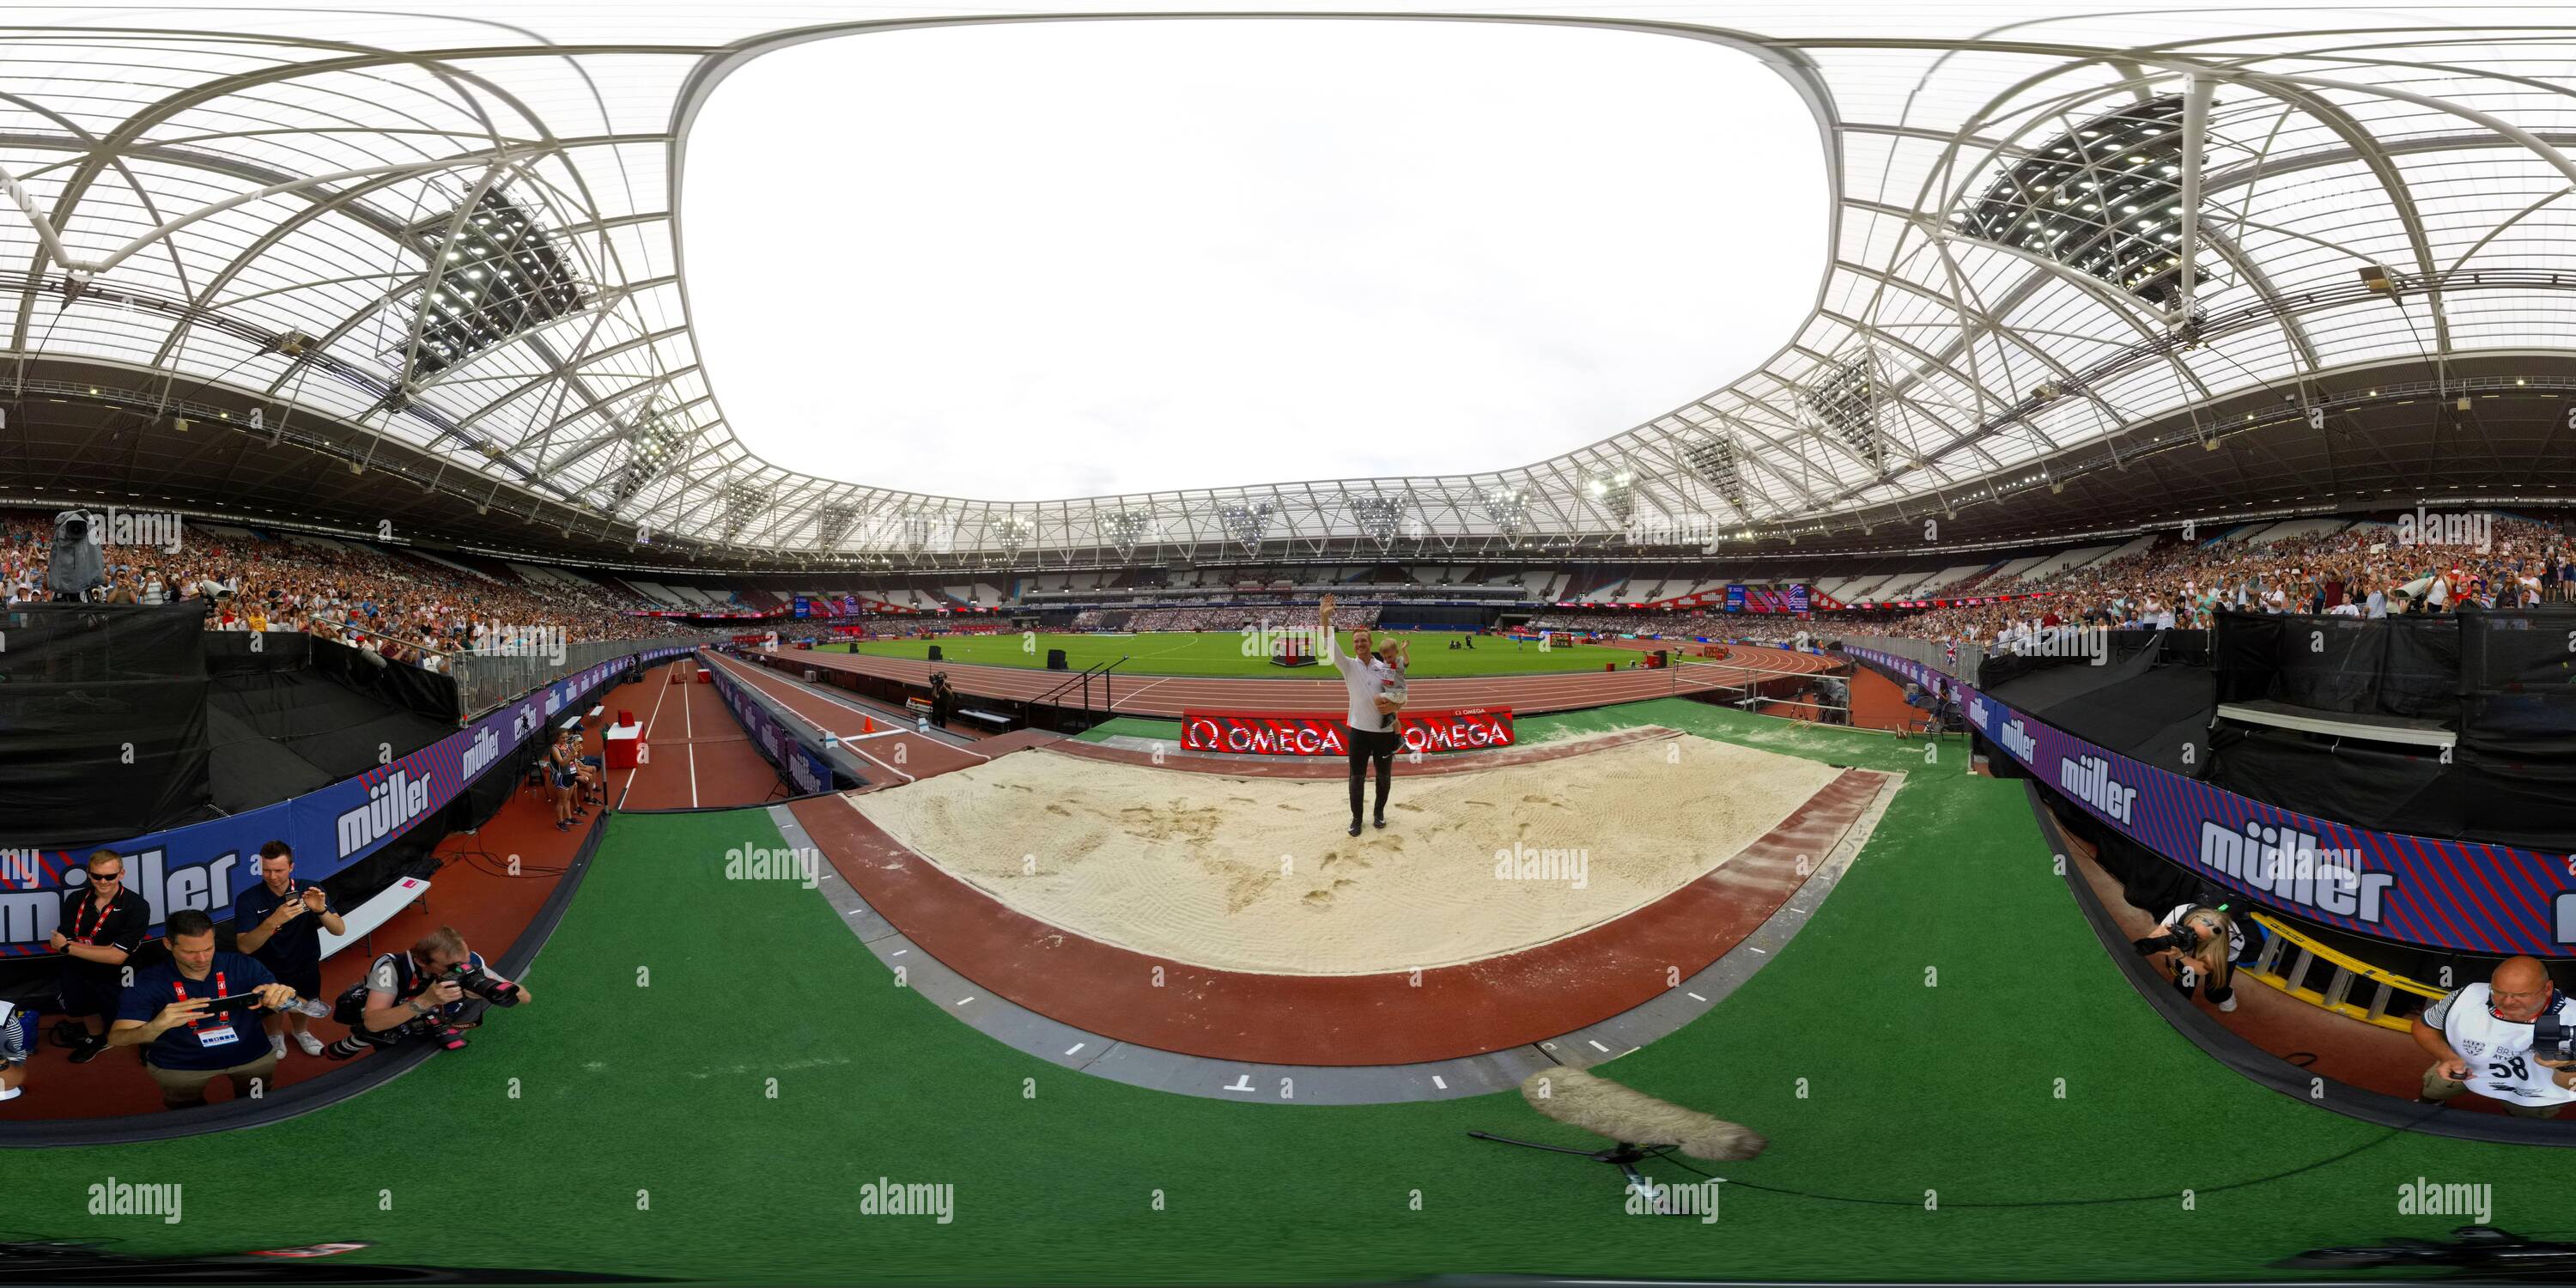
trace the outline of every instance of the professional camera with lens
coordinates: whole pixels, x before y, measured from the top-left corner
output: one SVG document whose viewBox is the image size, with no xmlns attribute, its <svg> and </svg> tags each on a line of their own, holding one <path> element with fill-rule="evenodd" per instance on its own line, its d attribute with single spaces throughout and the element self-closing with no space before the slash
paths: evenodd
<svg viewBox="0 0 2576 1288">
<path fill-rule="evenodd" d="M 483 970 L 468 963 L 460 963 L 438 978 L 456 983 L 462 990 L 495 1005 L 506 1007 L 515 1006 L 520 998 L 517 984 L 496 979 Z"/>
<path fill-rule="evenodd" d="M 2133 941 L 2133 946 L 2142 956 L 2169 949 L 2177 950 L 2187 954 L 2197 950 L 2201 941 L 2201 932 L 2186 919 L 2178 922 L 2162 934 Z"/>
<path fill-rule="evenodd" d="M 2535 1059 L 2565 1062 L 2576 1061 L 2576 1026 L 2571 1026 L 2567 1020 L 2558 1014 L 2550 1013 L 2538 1017 L 2535 1022 L 2531 1054 Z"/>
<path fill-rule="evenodd" d="M 517 984 L 496 979 L 487 972 L 468 963 L 460 963 L 435 978 L 440 981 L 455 983 L 461 990 L 490 1004 L 505 1007 L 515 1006 L 521 1000 Z M 464 1031 L 477 1026 L 480 1020 L 450 1020 L 434 1013 L 420 1022 L 428 1036 L 449 1051 L 463 1050 L 468 1044 Z"/>
</svg>

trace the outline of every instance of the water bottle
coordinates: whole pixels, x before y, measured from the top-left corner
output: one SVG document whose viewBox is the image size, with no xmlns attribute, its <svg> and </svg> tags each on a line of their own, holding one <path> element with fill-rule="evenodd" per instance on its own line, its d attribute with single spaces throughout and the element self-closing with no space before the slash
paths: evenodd
<svg viewBox="0 0 2576 1288">
<path fill-rule="evenodd" d="M 333 1009 L 330 1004 L 316 998 L 304 998 L 288 1009 L 311 1018 L 330 1018 Z"/>
</svg>

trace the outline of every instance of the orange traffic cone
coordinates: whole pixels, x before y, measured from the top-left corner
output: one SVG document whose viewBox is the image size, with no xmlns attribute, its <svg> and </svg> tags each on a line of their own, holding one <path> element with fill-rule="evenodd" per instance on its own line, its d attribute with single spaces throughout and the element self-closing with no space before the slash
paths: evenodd
<svg viewBox="0 0 2576 1288">
<path fill-rule="evenodd" d="M 868 717 L 863 717 L 863 733 L 874 733 L 873 719 Z"/>
</svg>

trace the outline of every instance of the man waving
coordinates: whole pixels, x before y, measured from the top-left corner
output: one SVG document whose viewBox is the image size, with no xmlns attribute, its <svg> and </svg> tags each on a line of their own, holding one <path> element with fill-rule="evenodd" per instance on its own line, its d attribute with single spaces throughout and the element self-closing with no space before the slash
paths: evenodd
<svg viewBox="0 0 2576 1288">
<path fill-rule="evenodd" d="M 1351 814 L 1348 835 L 1360 836 L 1367 767 L 1373 758 L 1376 768 L 1376 804 L 1373 824 L 1382 830 L 1386 825 L 1385 811 L 1391 788 L 1391 767 L 1398 740 L 1395 717 L 1403 704 L 1401 674 L 1386 660 L 1371 654 L 1371 632 L 1364 626 L 1353 631 L 1352 653 L 1342 652 L 1332 621 L 1336 600 L 1328 592 L 1319 602 L 1319 623 L 1329 661 L 1341 675 L 1348 695 L 1349 795 Z"/>
</svg>

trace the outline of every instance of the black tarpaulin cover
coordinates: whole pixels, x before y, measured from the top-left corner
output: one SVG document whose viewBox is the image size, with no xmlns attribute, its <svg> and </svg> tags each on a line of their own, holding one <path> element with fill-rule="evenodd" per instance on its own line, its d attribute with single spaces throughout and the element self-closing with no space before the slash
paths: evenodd
<svg viewBox="0 0 2576 1288">
<path fill-rule="evenodd" d="M 209 683 L 201 647 L 204 605 L 188 602 L 161 606 L 27 604 L 0 610 L 0 845 L 66 847 L 128 837 L 211 816 L 205 694 Z"/>
</svg>

